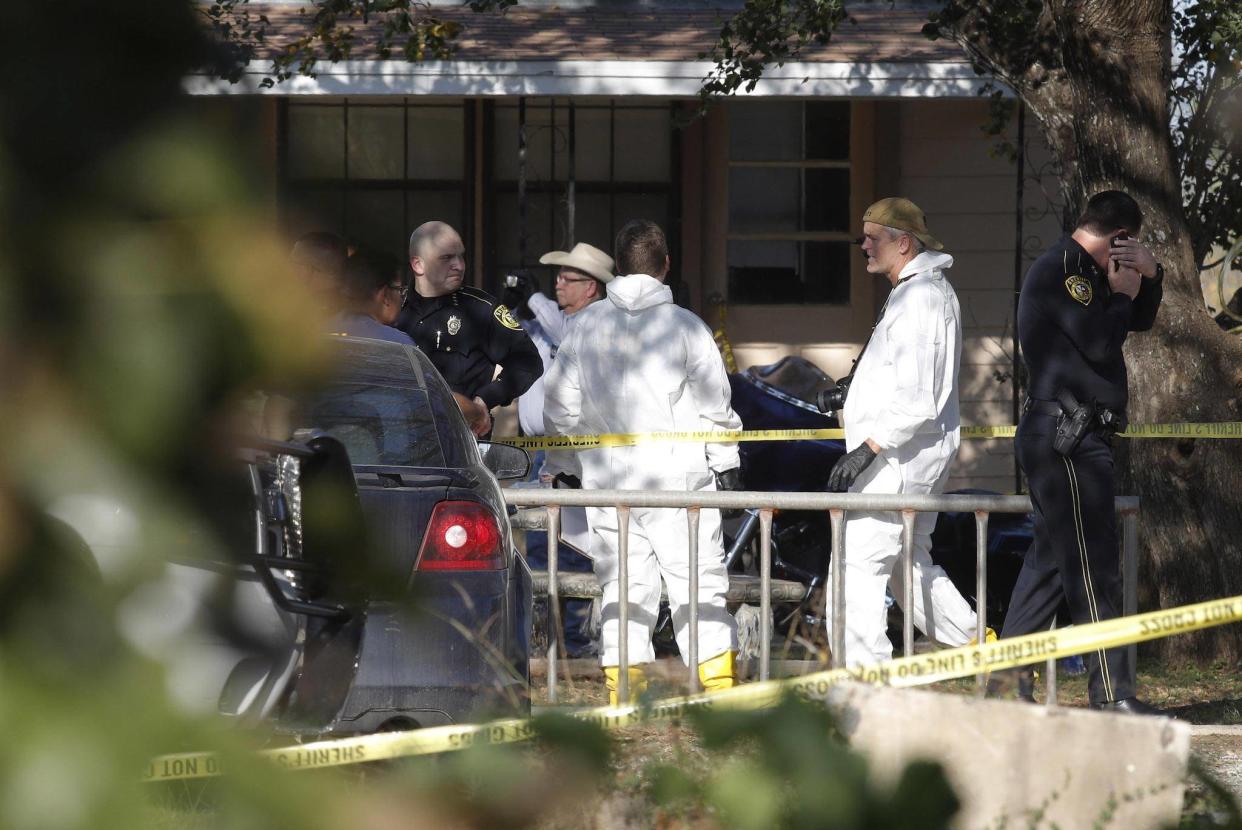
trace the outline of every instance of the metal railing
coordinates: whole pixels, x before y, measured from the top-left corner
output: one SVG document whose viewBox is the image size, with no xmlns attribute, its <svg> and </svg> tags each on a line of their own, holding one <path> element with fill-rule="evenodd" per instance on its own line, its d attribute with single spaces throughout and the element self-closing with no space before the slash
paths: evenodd
<svg viewBox="0 0 1242 830">
<path fill-rule="evenodd" d="M 614 507 L 618 514 L 619 646 L 618 699 L 628 700 L 628 640 L 629 594 L 628 573 L 629 517 L 631 508 L 686 508 L 689 528 L 689 652 L 687 659 L 690 691 L 698 691 L 698 528 L 701 509 L 759 509 L 760 528 L 760 681 L 771 677 L 772 520 L 773 510 L 827 511 L 831 521 L 831 551 L 830 584 L 832 612 L 831 667 L 843 667 L 845 628 L 844 568 L 837 567 L 844 544 L 845 517 L 848 511 L 890 511 L 900 513 L 903 526 L 901 559 L 904 656 L 913 654 L 913 541 L 916 512 L 972 512 L 976 519 L 976 577 L 977 641 L 984 642 L 987 626 L 987 532 L 990 513 L 1031 513 L 1030 497 L 1010 495 L 917 495 L 813 493 L 646 491 L 546 489 L 504 489 L 507 503 L 517 507 L 545 507 L 547 511 L 548 578 L 547 590 L 550 613 L 548 660 L 548 698 L 555 703 L 557 679 L 557 646 L 560 629 L 558 562 L 561 506 Z M 1123 596 L 1123 614 L 1137 614 L 1137 524 L 1139 498 L 1121 495 L 1115 499 L 1115 509 L 1121 518 Z M 1056 704 L 1055 659 L 1047 661 L 1048 705 Z M 978 675 L 979 692 L 983 692 L 985 675 Z"/>
</svg>

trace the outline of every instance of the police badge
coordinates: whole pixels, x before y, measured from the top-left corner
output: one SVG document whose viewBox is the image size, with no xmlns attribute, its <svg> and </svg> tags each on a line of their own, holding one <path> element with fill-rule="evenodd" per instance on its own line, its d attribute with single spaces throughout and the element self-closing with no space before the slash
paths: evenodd
<svg viewBox="0 0 1242 830">
<path fill-rule="evenodd" d="M 454 314 L 447 319 L 447 330 L 450 335 L 456 335 L 460 331 L 462 320 Z"/>
<path fill-rule="evenodd" d="M 1089 305 L 1093 297 L 1093 290 L 1089 281 L 1080 275 L 1074 275 L 1069 277 L 1064 281 L 1068 292 L 1073 299 L 1085 306 Z"/>
<path fill-rule="evenodd" d="M 495 319 L 508 329 L 515 330 L 520 330 L 521 327 L 508 308 L 504 305 L 499 305 L 495 307 L 494 314 Z"/>
</svg>

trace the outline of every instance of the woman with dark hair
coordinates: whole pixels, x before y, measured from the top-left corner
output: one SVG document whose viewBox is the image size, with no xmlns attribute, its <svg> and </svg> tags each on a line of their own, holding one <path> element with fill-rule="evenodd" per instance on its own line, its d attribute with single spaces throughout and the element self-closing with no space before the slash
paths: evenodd
<svg viewBox="0 0 1242 830">
<path fill-rule="evenodd" d="M 358 251 L 346 261 L 342 274 L 341 286 L 345 304 L 344 310 L 334 316 L 329 324 L 329 331 L 334 334 L 378 339 L 413 345 L 413 341 L 403 332 L 393 327 L 409 292 L 410 270 L 394 257 L 378 251 L 362 249 Z"/>
</svg>

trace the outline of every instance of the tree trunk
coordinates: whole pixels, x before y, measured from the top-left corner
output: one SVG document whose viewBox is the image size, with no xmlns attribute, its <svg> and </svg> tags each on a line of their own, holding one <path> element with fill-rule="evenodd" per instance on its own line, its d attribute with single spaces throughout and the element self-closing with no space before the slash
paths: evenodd
<svg viewBox="0 0 1242 830">
<path fill-rule="evenodd" d="M 1132 423 L 1242 421 L 1242 344 L 1216 327 L 1204 305 L 1172 154 L 1168 107 L 1171 5 L 1160 0 L 1048 0 L 1041 28 L 1054 39 L 1063 67 L 1050 71 L 1038 65 L 1010 81 L 1042 124 L 1049 144 L 1064 166 L 1064 195 L 1073 209 L 1099 190 L 1118 189 L 1135 196 L 1145 214 L 1141 237 L 1165 266 L 1164 299 L 1153 331 L 1129 336 L 1125 351 L 1130 383 L 1129 416 Z M 1188 439 L 1122 439 L 1117 457 L 1118 492 L 1140 496 L 1140 611 L 1242 594 L 1242 440 Z M 1228 626 L 1159 641 L 1154 650 L 1167 657 L 1237 659 L 1242 655 L 1242 626 Z"/>
</svg>

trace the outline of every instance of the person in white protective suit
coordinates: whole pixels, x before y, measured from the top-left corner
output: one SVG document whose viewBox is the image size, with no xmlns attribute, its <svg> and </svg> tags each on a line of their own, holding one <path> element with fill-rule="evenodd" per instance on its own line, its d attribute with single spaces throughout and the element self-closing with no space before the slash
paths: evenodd
<svg viewBox="0 0 1242 830">
<path fill-rule="evenodd" d="M 851 376 L 843 383 L 846 453 L 834 466 L 829 478 L 829 491 L 875 494 L 928 494 L 942 492 L 960 442 L 958 380 L 961 346 L 959 301 L 945 274 L 954 260 L 928 231 L 922 210 L 904 198 L 886 198 L 872 205 L 864 214 L 862 247 L 870 273 L 885 276 L 894 285 Z M 902 523 L 898 512 L 847 512 L 844 543 L 845 591 L 845 664 L 855 666 L 891 659 L 892 645 L 888 638 L 885 586 L 891 584 L 894 597 L 903 598 L 902 570 L 894 567 L 900 559 Z M 975 635 L 977 615 L 929 553 L 936 513 L 920 512 L 914 521 L 913 618 L 915 625 L 936 642 L 952 646 L 966 645 Z M 833 619 L 830 594 L 826 616 L 831 636 Z"/>
<path fill-rule="evenodd" d="M 741 420 L 732 409 L 726 370 L 708 327 L 694 315 L 676 304 L 664 281 L 670 266 L 666 238 L 656 223 L 635 219 L 619 231 L 614 254 L 620 275 L 608 285 L 608 298 L 581 311 L 545 379 L 545 427 L 548 435 L 740 430 Z M 603 593 L 601 658 L 613 705 L 618 701 L 620 638 L 625 635 L 631 667 L 627 682 L 632 693 L 642 690 L 643 676 L 637 665 L 655 660 L 651 638 L 661 599 L 661 578 L 666 583 L 677 643 L 684 660 L 689 652 L 689 538 L 686 509 L 632 509 L 628 553 L 628 631 L 621 633 L 617 511 L 612 508 L 588 508 L 592 553 Z M 736 489 L 740 460 L 736 444 L 649 442 L 630 447 L 600 448 L 577 452 L 585 489 L 712 491 L 720 487 Z M 700 680 L 708 691 L 735 685 L 736 628 L 725 602 L 727 583 L 719 510 L 702 510 L 700 521 L 698 580 Z"/>
</svg>

